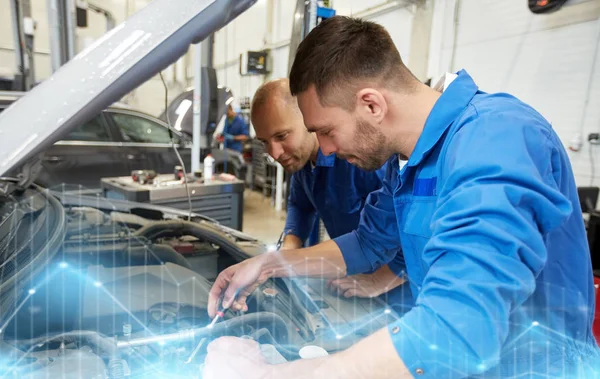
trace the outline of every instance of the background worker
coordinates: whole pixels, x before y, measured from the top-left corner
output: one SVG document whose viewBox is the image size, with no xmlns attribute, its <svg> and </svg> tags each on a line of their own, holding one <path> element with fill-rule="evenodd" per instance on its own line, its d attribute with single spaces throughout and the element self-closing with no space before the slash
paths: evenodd
<svg viewBox="0 0 600 379">
<path fill-rule="evenodd" d="M 419 82 L 406 67 L 385 28 L 370 22 L 337 16 L 319 23 L 299 46 L 290 75 L 290 90 L 297 98 L 307 129 L 316 133 L 323 154 L 336 154 L 363 168 L 374 169 L 389 161 L 382 189 L 371 195 L 376 201 L 362 213 L 382 216 L 375 229 L 361 223 L 356 231 L 310 248 L 276 252 L 247 260 L 220 273 L 210 294 L 209 314 L 214 315 L 217 299 L 224 294 L 223 305 L 236 305 L 268 277 L 301 275 L 335 277 L 340 266 L 347 275 L 391 259 L 377 247 L 390 239 L 400 239 L 413 294 L 418 295 L 415 306 L 400 319 L 348 349 L 332 356 L 271 366 L 257 358 L 257 344 L 234 338 L 217 339 L 208 347 L 207 373 L 221 369 L 220 362 L 226 360 L 229 373 L 247 372 L 246 378 L 358 378 L 571 377 L 584 378 L 598 376 L 600 357 L 591 329 L 594 305 L 591 259 L 574 178 L 566 151 L 549 122 L 529 106 L 509 94 L 488 94 L 480 91 L 469 74 L 462 70 L 441 94 Z M 400 170 L 399 157 L 408 157 L 408 163 Z M 385 216 L 392 210 L 397 216 L 393 222 Z M 312 262 L 328 261 L 323 270 Z M 237 289 L 243 294 L 234 301 Z"/>
<path fill-rule="evenodd" d="M 218 141 L 224 142 L 224 149 L 232 149 L 241 153 L 243 150 L 243 144 L 249 137 L 249 129 L 248 125 L 240 115 L 236 112 L 230 103 L 227 108 L 227 116 L 224 125 L 222 134 L 217 136 Z"/>
<path fill-rule="evenodd" d="M 290 94 L 288 79 L 280 79 L 266 83 L 257 90 L 253 99 L 251 113 L 252 122 L 257 138 L 263 142 L 268 153 L 283 166 L 286 171 L 292 173 L 286 221 L 282 249 L 298 249 L 304 246 L 315 223 L 321 218 L 331 239 L 353 231 L 359 224 L 360 214 L 370 193 L 381 188 L 382 178 L 385 173 L 386 165 L 376 171 L 364 171 L 333 155 L 325 156 L 320 150 L 316 135 L 307 131 L 295 97 Z M 405 266 L 398 242 L 388 248 L 398 252 L 396 258 L 373 273 L 338 279 L 331 286 L 343 296 L 375 297 L 386 293 L 405 282 Z M 386 300 L 398 313 L 404 313 L 412 303 L 410 291 L 398 291 L 390 292 Z"/>
</svg>

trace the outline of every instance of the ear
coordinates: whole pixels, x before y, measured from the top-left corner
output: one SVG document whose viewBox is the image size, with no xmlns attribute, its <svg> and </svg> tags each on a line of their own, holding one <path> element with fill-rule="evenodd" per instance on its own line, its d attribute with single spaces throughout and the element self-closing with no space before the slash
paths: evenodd
<svg viewBox="0 0 600 379">
<path fill-rule="evenodd" d="M 357 93 L 356 100 L 357 100 L 356 109 L 363 118 L 372 120 L 378 123 L 382 122 L 387 114 L 388 110 L 387 102 L 381 92 L 371 88 L 364 88 Z"/>
</svg>

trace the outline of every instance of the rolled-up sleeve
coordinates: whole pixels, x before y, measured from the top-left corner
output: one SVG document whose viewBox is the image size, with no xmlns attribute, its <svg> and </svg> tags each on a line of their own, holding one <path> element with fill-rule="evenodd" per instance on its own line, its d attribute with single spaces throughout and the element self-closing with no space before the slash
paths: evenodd
<svg viewBox="0 0 600 379">
<path fill-rule="evenodd" d="M 308 197 L 297 174 L 294 174 L 291 179 L 290 188 L 290 194 L 288 201 L 287 216 L 285 226 L 285 234 L 290 234 L 298 237 L 301 241 L 305 241 L 309 236 L 312 229 L 317 218 L 316 210 Z"/>
<path fill-rule="evenodd" d="M 365 202 L 365 206 L 361 212 L 360 222 L 356 230 L 334 239 L 341 251 L 346 265 L 346 271 L 348 275 L 375 271 L 395 258 L 400 250 L 400 242 L 392 192 L 393 185 L 392 175 L 397 175 L 397 171 L 390 165 L 387 169 L 386 175 L 381 188 L 369 194 Z"/>
<path fill-rule="evenodd" d="M 570 202 L 557 190 L 560 168 L 556 143 L 550 140 L 549 132 L 535 117 L 525 121 L 522 116 L 508 113 L 491 117 L 482 116 L 463 126 L 451 139 L 442 166 L 442 172 L 446 179 L 440 190 L 437 207 L 432 220 L 432 237 L 424 248 L 423 259 L 429 267 L 415 307 L 402 318 L 389 326 L 389 332 L 399 355 L 416 378 L 460 378 L 484 372 L 498 362 L 501 349 L 509 334 L 509 319 L 511 312 L 525 302 L 536 288 L 536 278 L 548 259 L 543 237 L 570 216 L 572 209 Z"/>
</svg>

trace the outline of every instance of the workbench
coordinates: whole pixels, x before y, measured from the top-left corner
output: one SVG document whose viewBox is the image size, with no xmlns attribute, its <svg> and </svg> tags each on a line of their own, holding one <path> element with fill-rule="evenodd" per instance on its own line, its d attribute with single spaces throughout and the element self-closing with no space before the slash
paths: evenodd
<svg viewBox="0 0 600 379">
<path fill-rule="evenodd" d="M 227 181 L 215 179 L 208 183 L 204 183 L 201 179 L 189 180 L 188 187 L 191 198 L 193 212 L 212 218 L 221 224 L 237 230 L 242 231 L 244 182 L 235 178 Z M 189 204 L 185 186 L 180 180 L 175 180 L 174 175 L 158 175 L 151 184 L 142 184 L 133 180 L 131 176 L 123 177 L 101 178 L 101 184 L 103 196 L 109 199 L 116 199 L 142 203 L 148 203 L 180 209 L 189 210 Z"/>
</svg>

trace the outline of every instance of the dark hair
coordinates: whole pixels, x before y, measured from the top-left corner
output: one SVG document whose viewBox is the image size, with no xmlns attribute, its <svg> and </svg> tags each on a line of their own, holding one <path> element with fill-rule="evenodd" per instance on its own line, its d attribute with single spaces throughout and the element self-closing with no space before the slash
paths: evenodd
<svg viewBox="0 0 600 379">
<path fill-rule="evenodd" d="M 376 81 L 377 85 L 398 91 L 414 88 L 416 79 L 404 64 L 388 32 L 380 25 L 373 22 L 342 16 L 335 16 L 322 22 L 309 33 L 299 46 L 290 73 L 290 90 L 294 97 L 314 84 L 321 104 L 335 104 L 350 110 L 355 108 L 355 94 L 358 86 L 365 80 Z"/>
</svg>

